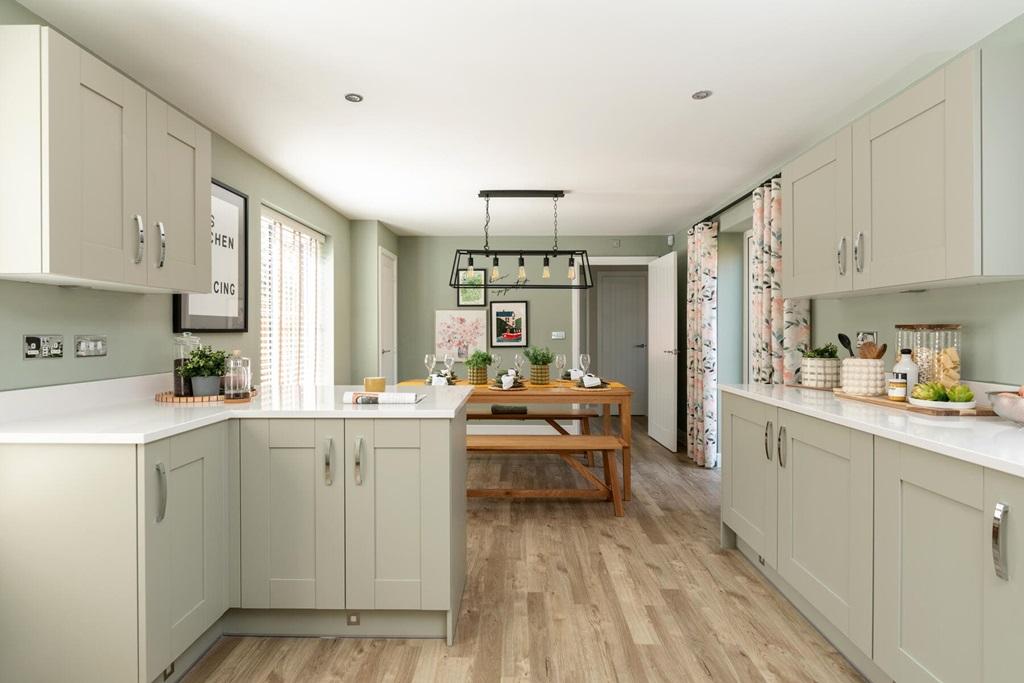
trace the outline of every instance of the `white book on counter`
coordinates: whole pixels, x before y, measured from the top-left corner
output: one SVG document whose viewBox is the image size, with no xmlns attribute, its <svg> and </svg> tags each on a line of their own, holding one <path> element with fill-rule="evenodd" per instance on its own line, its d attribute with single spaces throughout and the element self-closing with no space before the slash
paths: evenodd
<svg viewBox="0 0 1024 683">
<path fill-rule="evenodd" d="M 412 404 L 417 403 L 425 398 L 425 394 L 420 394 L 409 392 L 355 392 L 349 391 L 344 393 L 343 402 L 347 404 Z"/>
</svg>

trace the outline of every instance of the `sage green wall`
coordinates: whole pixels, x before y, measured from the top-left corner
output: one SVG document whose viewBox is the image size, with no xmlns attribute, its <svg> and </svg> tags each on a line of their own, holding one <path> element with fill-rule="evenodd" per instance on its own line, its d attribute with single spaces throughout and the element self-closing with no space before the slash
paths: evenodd
<svg viewBox="0 0 1024 683">
<path fill-rule="evenodd" d="M 454 250 L 479 245 L 479 237 L 414 237 L 399 236 L 398 240 L 399 256 L 399 283 L 398 364 L 400 379 L 421 377 L 425 375 L 423 355 L 434 350 L 434 319 L 436 310 L 456 309 L 456 291 L 448 286 Z M 512 290 L 498 297 L 491 290 L 488 301 L 528 301 L 528 340 L 531 345 L 548 346 L 555 353 L 571 354 L 571 290 Z M 604 237 L 562 236 L 561 241 L 565 247 L 586 248 L 591 256 L 660 256 L 670 251 L 664 236 L 622 237 Z M 499 249 L 545 249 L 551 247 L 551 238 L 547 236 L 533 237 L 491 237 L 491 247 Z M 510 274 L 514 279 L 516 267 L 515 259 L 506 259 L 501 262 L 502 273 Z M 528 277 L 532 280 L 540 280 L 540 263 L 528 264 Z M 553 266 L 552 276 L 560 275 L 568 262 L 561 257 Z M 499 350 L 503 357 L 503 365 L 508 365 L 516 349 L 503 348 Z M 566 332 L 565 340 L 551 340 L 551 331 Z M 458 373 L 464 377 L 464 369 L 458 364 Z M 613 247 L 613 240 L 620 240 L 619 248 Z"/>
<path fill-rule="evenodd" d="M 378 354 L 378 291 L 379 246 L 398 256 L 398 237 L 381 222 L 373 220 L 352 221 L 351 236 L 351 253 L 352 305 L 351 376 L 357 384 L 364 377 L 377 375 L 379 371 Z"/>
<path fill-rule="evenodd" d="M 169 371 L 171 349 L 171 295 L 137 294 L 0 281 L 0 390 L 121 377 Z M 227 349 L 240 349 L 259 365 L 259 222 L 261 201 L 271 203 L 326 233 L 334 256 L 335 336 L 335 379 L 340 382 L 348 381 L 351 373 L 350 338 L 349 220 L 217 134 L 213 134 L 212 175 L 249 196 L 249 332 L 244 334 L 202 334 L 203 341 Z M 22 335 L 34 333 L 63 334 L 69 355 L 62 359 L 25 361 L 21 356 Z M 106 358 L 76 359 L 70 355 L 73 334 L 107 334 L 110 350 Z M 0 24 L 47 23 L 10 0 L 0 0 Z"/>
<path fill-rule="evenodd" d="M 744 237 L 742 233 L 731 232 L 719 234 L 718 273 L 718 380 L 720 384 L 739 383 L 743 381 L 743 322 L 742 318 L 744 289 L 743 274 L 743 245 Z"/>
</svg>

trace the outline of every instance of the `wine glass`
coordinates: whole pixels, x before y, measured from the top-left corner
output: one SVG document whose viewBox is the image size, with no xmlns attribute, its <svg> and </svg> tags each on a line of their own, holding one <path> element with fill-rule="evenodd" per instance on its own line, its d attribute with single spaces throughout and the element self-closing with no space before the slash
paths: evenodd
<svg viewBox="0 0 1024 683">
<path fill-rule="evenodd" d="M 560 353 L 555 355 L 555 363 L 558 373 L 558 378 L 562 380 L 563 372 L 567 363 L 567 359 L 565 354 Z"/>
<path fill-rule="evenodd" d="M 450 375 L 455 362 L 455 357 L 450 353 L 446 353 L 444 357 L 444 364 L 445 368 L 449 375 Z"/>
<path fill-rule="evenodd" d="M 591 358 L 589 354 L 584 353 L 579 356 L 580 369 L 585 373 L 583 374 L 587 374 L 589 370 L 591 362 Z"/>
<path fill-rule="evenodd" d="M 436 363 L 436 355 L 433 353 L 427 353 L 424 358 L 424 364 L 427 370 L 428 375 L 428 379 L 433 374 Z"/>
<path fill-rule="evenodd" d="M 502 358 L 501 354 L 497 353 L 492 353 L 492 361 L 495 368 L 496 378 L 500 375 L 502 368 L 501 369 Z"/>
<path fill-rule="evenodd" d="M 513 360 L 517 375 L 522 376 L 522 369 L 525 361 L 523 357 L 518 353 L 516 353 Z"/>
</svg>

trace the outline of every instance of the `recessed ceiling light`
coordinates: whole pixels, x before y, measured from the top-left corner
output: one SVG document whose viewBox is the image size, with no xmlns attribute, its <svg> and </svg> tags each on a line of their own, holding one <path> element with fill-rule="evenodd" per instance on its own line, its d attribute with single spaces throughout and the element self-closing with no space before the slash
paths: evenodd
<svg viewBox="0 0 1024 683">
<path fill-rule="evenodd" d="M 698 90 L 691 95 L 692 99 L 697 100 L 702 100 L 706 99 L 712 95 L 712 91 L 708 90 Z"/>
<path fill-rule="evenodd" d="M 363 96 L 359 94 L 355 93 L 349 93 L 344 96 L 347 101 L 354 103 L 358 103 L 363 101 Z"/>
</svg>

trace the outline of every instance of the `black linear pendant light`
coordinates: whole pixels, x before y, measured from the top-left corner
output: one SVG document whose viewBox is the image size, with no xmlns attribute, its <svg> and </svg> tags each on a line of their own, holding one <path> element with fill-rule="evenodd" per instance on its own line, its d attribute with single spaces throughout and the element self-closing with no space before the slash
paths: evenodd
<svg viewBox="0 0 1024 683">
<path fill-rule="evenodd" d="M 587 289 L 593 286 L 587 250 L 573 249 L 560 249 L 558 243 L 558 201 L 566 195 L 563 190 L 481 190 L 478 196 L 485 199 L 484 244 L 482 249 L 457 249 L 454 257 L 449 286 L 456 289 L 481 287 L 478 283 L 460 282 L 459 271 L 465 270 L 470 274 L 475 273 L 476 263 L 475 257 L 479 257 L 484 270 L 483 285 L 484 289 Z M 492 249 L 489 244 L 490 198 L 551 198 L 553 202 L 553 246 L 550 250 Z M 542 275 L 539 283 L 527 279 L 526 262 L 538 257 L 542 258 Z M 506 264 L 512 257 L 516 259 L 515 279 L 504 283 L 500 265 L 502 257 L 507 257 Z M 552 269 L 552 262 L 560 257 L 568 257 L 566 270 Z M 490 271 L 486 270 L 490 260 Z"/>
</svg>

